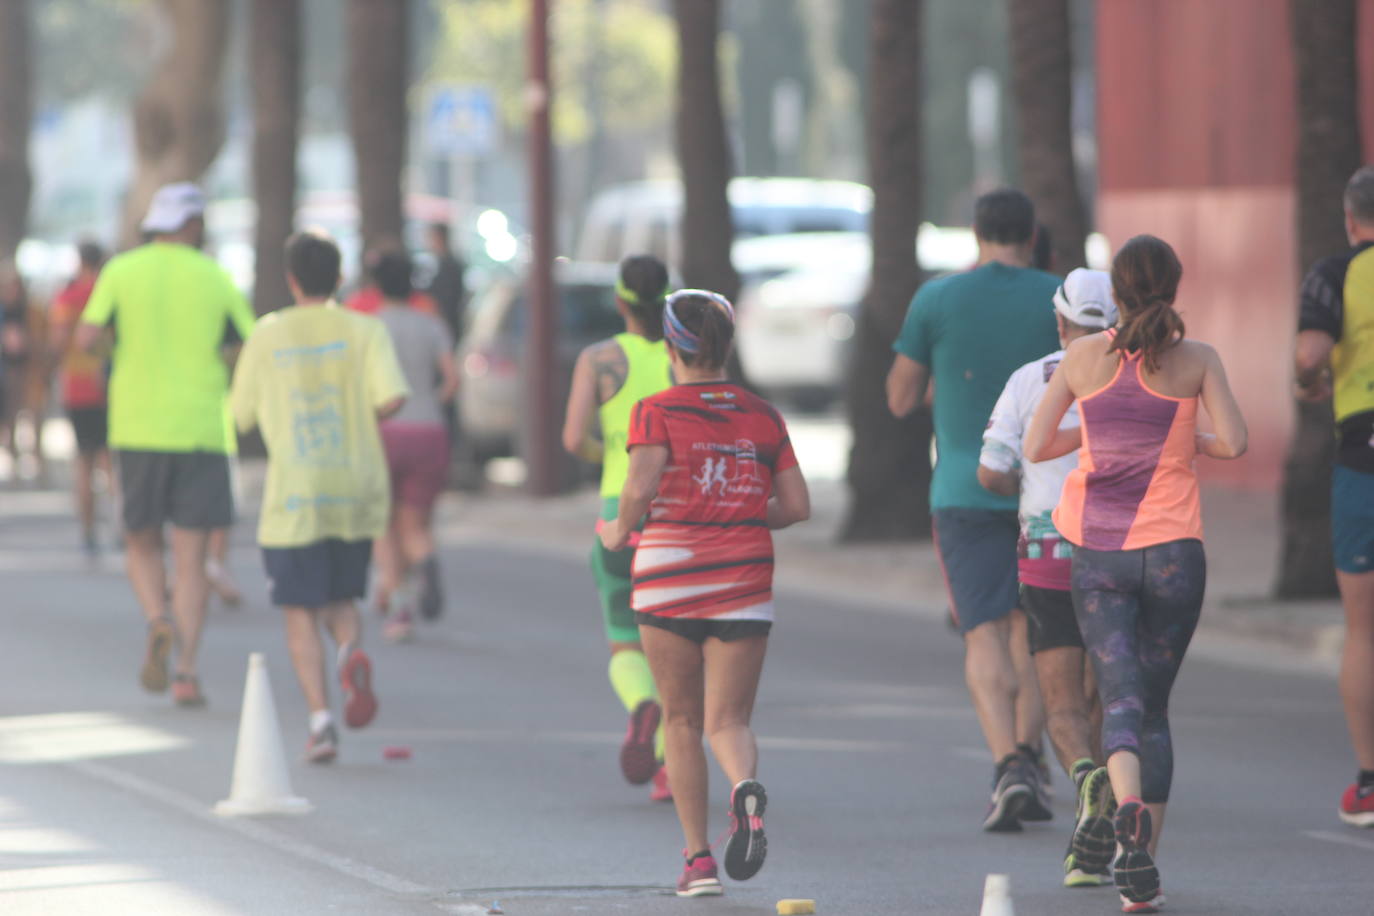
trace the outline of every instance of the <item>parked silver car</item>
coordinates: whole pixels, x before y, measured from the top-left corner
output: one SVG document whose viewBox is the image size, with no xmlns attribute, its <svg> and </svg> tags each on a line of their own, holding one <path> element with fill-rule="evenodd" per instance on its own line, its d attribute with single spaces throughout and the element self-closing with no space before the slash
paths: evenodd
<svg viewBox="0 0 1374 916">
<path fill-rule="evenodd" d="M 460 431 L 459 448 L 480 464 L 492 458 L 516 454 L 524 413 L 525 350 L 528 312 L 524 276 L 510 275 L 493 280 L 472 305 L 468 329 L 457 353 L 462 382 L 459 393 Z M 555 285 L 558 295 L 559 328 L 557 333 L 555 377 L 558 381 L 560 399 L 565 397 L 575 359 L 585 346 L 624 330 L 614 302 L 617 265 L 561 261 L 555 263 Z"/>
</svg>

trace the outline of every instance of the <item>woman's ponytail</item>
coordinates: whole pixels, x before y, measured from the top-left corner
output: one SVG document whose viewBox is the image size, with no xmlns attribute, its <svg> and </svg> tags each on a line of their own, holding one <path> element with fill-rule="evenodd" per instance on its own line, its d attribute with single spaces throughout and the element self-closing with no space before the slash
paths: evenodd
<svg viewBox="0 0 1374 916">
<path fill-rule="evenodd" d="M 1146 370 L 1157 372 L 1162 354 L 1185 336 L 1185 324 L 1173 307 L 1182 273 L 1181 264 L 1172 248 L 1161 239 L 1150 235 L 1139 235 L 1129 240 L 1120 250 L 1113 261 L 1111 276 L 1114 294 L 1120 307 L 1121 320 L 1110 349 L 1125 353 L 1140 352 Z"/>
</svg>

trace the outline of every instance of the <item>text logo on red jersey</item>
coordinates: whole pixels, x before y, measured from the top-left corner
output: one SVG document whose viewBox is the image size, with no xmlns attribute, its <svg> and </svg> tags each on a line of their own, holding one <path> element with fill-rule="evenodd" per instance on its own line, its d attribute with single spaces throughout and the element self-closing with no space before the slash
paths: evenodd
<svg viewBox="0 0 1374 916">
<path fill-rule="evenodd" d="M 692 479 L 699 487 L 703 495 L 721 497 L 764 492 L 764 481 L 758 472 L 757 448 L 751 439 L 738 439 L 731 445 L 720 443 L 694 443 L 693 452 L 702 451 L 707 453 Z"/>
</svg>

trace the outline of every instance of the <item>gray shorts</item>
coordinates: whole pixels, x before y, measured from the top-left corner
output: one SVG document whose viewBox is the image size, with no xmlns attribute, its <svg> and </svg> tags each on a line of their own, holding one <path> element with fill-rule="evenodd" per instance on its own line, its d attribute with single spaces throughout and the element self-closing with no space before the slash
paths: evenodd
<svg viewBox="0 0 1374 916">
<path fill-rule="evenodd" d="M 122 493 L 124 526 L 129 531 L 158 529 L 168 522 L 181 529 L 206 530 L 229 527 L 233 521 L 233 502 L 227 455 L 218 453 L 202 452 L 179 453 L 135 450 L 116 450 L 114 454 Z"/>
</svg>

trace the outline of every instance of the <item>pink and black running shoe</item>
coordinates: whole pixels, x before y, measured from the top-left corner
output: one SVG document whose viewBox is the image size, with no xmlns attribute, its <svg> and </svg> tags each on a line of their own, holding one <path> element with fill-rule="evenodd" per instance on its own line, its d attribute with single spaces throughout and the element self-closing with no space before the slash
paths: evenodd
<svg viewBox="0 0 1374 916">
<path fill-rule="evenodd" d="M 767 800 L 764 788 L 756 779 L 746 779 L 737 784 L 732 792 L 730 806 L 731 828 L 724 852 L 725 871 L 733 880 L 742 881 L 753 877 L 763 866 L 767 850 L 762 817 Z"/>
<path fill-rule="evenodd" d="M 1158 870 L 1149 851 L 1149 846 L 1152 836 L 1152 819 L 1150 811 L 1138 797 L 1129 796 L 1120 801 L 1114 821 L 1114 827 L 1118 850 L 1113 870 L 1115 884 L 1121 896 L 1124 913 L 1156 913 L 1163 902 Z"/>
<path fill-rule="evenodd" d="M 718 878 L 717 865 L 710 852 L 689 859 L 684 868 L 683 874 L 678 880 L 676 894 L 680 897 L 710 896 L 723 894 L 723 888 Z"/>
</svg>

